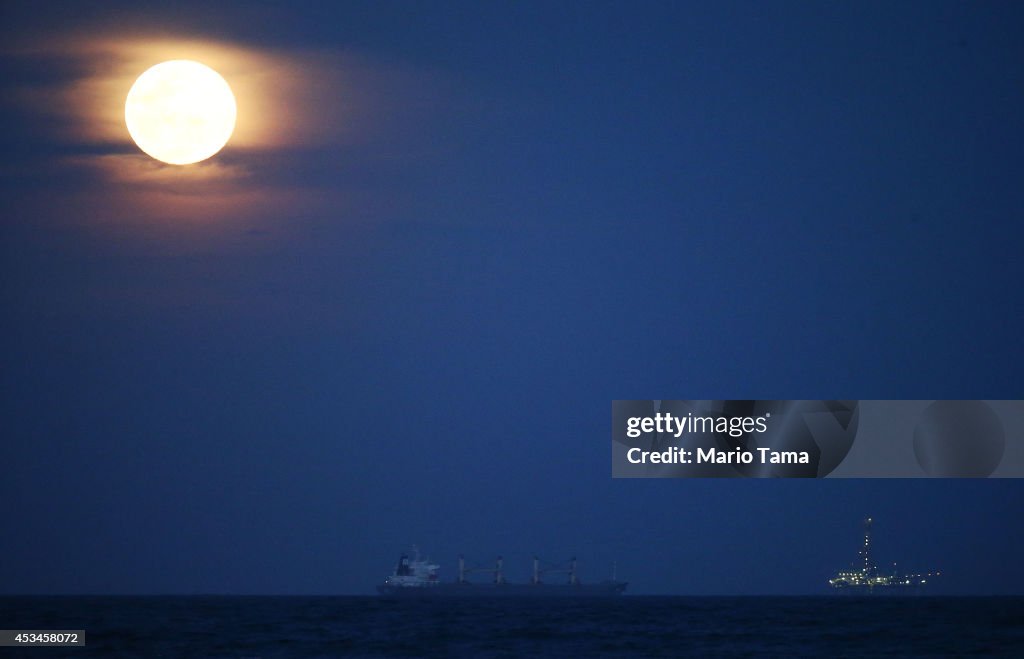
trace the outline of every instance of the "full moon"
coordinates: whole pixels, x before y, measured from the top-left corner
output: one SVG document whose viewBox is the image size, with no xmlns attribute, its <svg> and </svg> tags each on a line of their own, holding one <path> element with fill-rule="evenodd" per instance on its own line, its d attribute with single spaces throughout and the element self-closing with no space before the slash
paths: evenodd
<svg viewBox="0 0 1024 659">
<path fill-rule="evenodd" d="M 236 102 L 228 83 L 214 70 L 198 62 L 186 60 L 172 60 L 155 65 L 141 74 L 131 87 L 125 105 L 125 118 L 129 134 L 141 150 L 155 159 L 174 165 L 187 165 L 207 159 L 221 150 L 229 139 L 234 129 L 236 118 Z"/>
</svg>

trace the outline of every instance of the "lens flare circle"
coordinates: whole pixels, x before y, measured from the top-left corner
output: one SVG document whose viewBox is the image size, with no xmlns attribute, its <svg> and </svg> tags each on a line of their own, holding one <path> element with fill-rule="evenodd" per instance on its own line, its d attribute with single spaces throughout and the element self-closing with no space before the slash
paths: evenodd
<svg viewBox="0 0 1024 659">
<path fill-rule="evenodd" d="M 171 60 L 153 66 L 140 75 L 129 91 L 125 105 L 125 120 L 129 134 L 141 150 L 155 159 L 173 165 L 186 165 L 202 161 L 214 155 L 226 145 L 234 130 L 237 111 L 235 98 L 228 83 L 216 71 L 198 62 L 187 60 Z"/>
</svg>

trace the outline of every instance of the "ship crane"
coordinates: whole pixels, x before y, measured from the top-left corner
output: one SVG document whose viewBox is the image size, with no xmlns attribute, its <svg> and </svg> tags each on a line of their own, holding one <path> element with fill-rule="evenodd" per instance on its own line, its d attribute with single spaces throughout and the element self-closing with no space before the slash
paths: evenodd
<svg viewBox="0 0 1024 659">
<path fill-rule="evenodd" d="M 503 571 L 503 557 L 498 555 L 494 568 L 486 568 L 477 566 L 468 568 L 465 565 L 465 560 L 464 556 L 460 554 L 458 563 L 459 569 L 458 583 L 463 584 L 468 582 L 465 575 L 473 573 L 489 573 L 494 574 L 493 583 L 497 584 L 501 584 L 505 583 Z"/>
<path fill-rule="evenodd" d="M 542 577 L 545 574 L 560 573 L 568 574 L 568 583 L 571 585 L 578 585 L 579 581 L 577 575 L 577 566 L 576 557 L 572 557 L 569 561 L 568 567 L 551 567 L 543 569 L 540 568 L 540 558 L 534 555 L 533 562 L 533 573 L 532 584 L 543 584 Z"/>
</svg>

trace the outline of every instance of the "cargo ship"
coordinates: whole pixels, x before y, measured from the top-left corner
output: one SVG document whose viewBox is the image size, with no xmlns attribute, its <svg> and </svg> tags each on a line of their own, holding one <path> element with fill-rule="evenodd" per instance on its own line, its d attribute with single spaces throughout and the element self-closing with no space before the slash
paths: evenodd
<svg viewBox="0 0 1024 659">
<path fill-rule="evenodd" d="M 514 583 L 504 580 L 503 557 L 498 557 L 493 568 L 467 567 L 463 556 L 459 557 L 458 579 L 444 583 L 439 577 L 440 566 L 428 560 L 421 559 L 415 546 L 411 552 L 402 554 L 393 572 L 377 589 L 379 594 L 386 597 L 419 598 L 451 597 L 462 598 L 476 597 L 507 598 L 568 597 L 575 598 L 612 597 L 620 595 L 625 591 L 627 583 L 615 579 L 614 571 L 611 579 L 596 583 L 583 583 L 578 579 L 575 558 L 569 560 L 568 565 L 542 568 L 539 557 L 533 558 L 533 577 L 529 583 Z M 468 580 L 473 573 L 487 573 L 492 577 L 486 582 Z M 563 574 L 565 581 L 548 583 L 545 579 L 554 574 Z"/>
<path fill-rule="evenodd" d="M 849 569 L 836 572 L 829 580 L 829 584 L 835 591 L 850 594 L 918 594 L 932 581 L 941 575 L 939 571 L 926 573 L 900 574 L 894 565 L 891 574 L 883 574 L 874 562 L 871 553 L 872 529 L 873 520 L 869 516 L 863 522 L 863 543 L 860 549 L 858 562 Z"/>
</svg>

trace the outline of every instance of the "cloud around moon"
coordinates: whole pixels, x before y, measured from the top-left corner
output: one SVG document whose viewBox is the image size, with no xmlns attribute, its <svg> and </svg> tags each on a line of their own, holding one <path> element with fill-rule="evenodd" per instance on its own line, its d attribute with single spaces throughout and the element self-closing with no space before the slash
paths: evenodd
<svg viewBox="0 0 1024 659">
<path fill-rule="evenodd" d="M 310 153 L 333 153 L 313 160 L 337 164 L 340 156 L 391 158 L 422 150 L 409 127 L 425 121 L 452 96 L 452 86 L 439 75 L 375 62 L 370 58 L 346 52 L 258 47 L 224 39 L 123 36 L 97 30 L 87 35 L 65 34 L 7 47 L 1 56 L 56 71 L 45 83 L 15 87 L 15 103 L 49 120 L 51 137 L 59 146 L 61 166 L 85 169 L 102 182 L 118 186 L 107 194 L 112 213 L 128 218 L 207 220 L 242 214 L 259 215 L 327 206 L 342 208 L 360 195 L 343 192 L 322 168 L 306 176 L 300 175 Z M 129 89 L 139 75 L 154 64 L 171 59 L 192 59 L 213 68 L 227 80 L 237 100 L 238 112 L 234 133 L 224 151 L 208 161 L 182 167 L 161 165 L 138 150 L 125 127 L 124 104 Z"/>
<path fill-rule="evenodd" d="M 162 39 L 70 36 L 47 47 L 48 52 L 73 58 L 79 63 L 80 75 L 68 83 L 37 90 L 32 100 L 46 102 L 63 113 L 72 136 L 98 144 L 118 145 L 125 143 L 124 100 L 137 76 L 154 64 L 173 59 L 192 59 L 213 68 L 229 82 L 241 110 L 232 140 L 232 147 L 244 149 L 335 143 L 345 138 L 346 128 L 356 123 L 359 103 L 357 82 L 362 64 L 355 62 L 343 62 L 339 54 L 327 52 L 288 52 L 254 48 L 229 42 L 161 37 Z M 24 55 L 42 54 L 41 50 L 23 50 Z"/>
</svg>

